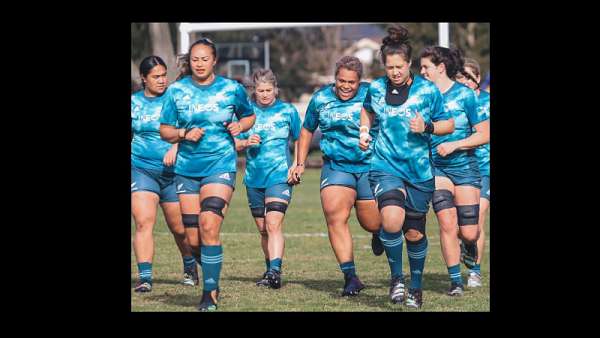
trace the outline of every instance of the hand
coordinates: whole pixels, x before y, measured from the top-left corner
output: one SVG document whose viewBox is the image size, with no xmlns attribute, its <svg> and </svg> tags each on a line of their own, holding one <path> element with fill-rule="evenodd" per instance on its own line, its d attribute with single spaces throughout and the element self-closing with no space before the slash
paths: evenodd
<svg viewBox="0 0 600 338">
<path fill-rule="evenodd" d="M 367 133 L 361 133 L 361 135 L 359 141 L 359 147 L 362 151 L 366 151 L 368 149 L 370 141 L 372 140 L 372 137 Z"/>
<path fill-rule="evenodd" d="M 242 132 L 242 125 L 238 122 L 233 122 L 227 123 L 229 122 L 223 122 L 224 126 L 228 129 L 229 133 L 234 137 L 238 135 Z"/>
<path fill-rule="evenodd" d="M 447 142 L 441 144 L 436 148 L 439 155 L 443 157 L 447 156 L 454 152 L 457 148 L 456 144 L 453 142 Z"/>
<path fill-rule="evenodd" d="M 188 141 L 194 142 L 198 142 L 203 136 L 205 132 L 204 128 L 199 128 L 195 127 L 186 132 L 184 139 Z"/>
<path fill-rule="evenodd" d="M 425 130 L 425 124 L 424 120 L 418 111 L 417 111 L 414 118 L 410 120 L 410 128 L 411 132 L 416 133 L 423 133 Z"/>
<path fill-rule="evenodd" d="M 295 185 L 301 183 L 301 177 L 305 169 L 304 165 L 300 165 L 300 166 L 297 165 L 293 167 L 288 171 L 288 183 Z"/>
<path fill-rule="evenodd" d="M 171 147 L 167 152 L 164 157 L 163 160 L 163 164 L 168 167 L 173 166 L 175 163 L 177 155 L 177 148 L 175 147 Z"/>
<path fill-rule="evenodd" d="M 259 135 L 257 134 L 252 134 L 246 141 L 246 147 L 255 146 L 253 145 L 258 145 L 261 143 L 261 139 Z"/>
</svg>

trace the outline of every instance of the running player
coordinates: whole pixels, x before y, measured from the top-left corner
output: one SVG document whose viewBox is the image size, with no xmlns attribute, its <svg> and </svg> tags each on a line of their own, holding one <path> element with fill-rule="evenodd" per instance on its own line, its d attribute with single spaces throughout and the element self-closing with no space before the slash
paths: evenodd
<svg viewBox="0 0 600 338">
<path fill-rule="evenodd" d="M 142 81 L 143 90 L 134 93 L 131 97 L 131 111 L 133 139 L 131 145 L 131 198 L 132 212 L 136 228 L 133 244 L 139 273 L 139 280 L 134 288 L 135 292 L 148 292 L 152 290 L 152 266 L 154 250 L 153 228 L 156 221 L 157 205 L 160 204 L 167 224 L 174 237 L 175 241 L 183 259 L 184 269 L 184 284 L 193 286 L 198 284 L 197 266 L 187 243 L 174 182 L 173 166 L 175 162 L 178 144 L 171 145 L 160 138 L 159 131 L 159 118 L 165 96 L 163 94 L 167 88 L 168 83 L 166 66 L 163 60 L 157 56 L 149 56 L 142 60 L 139 68 Z"/>
<path fill-rule="evenodd" d="M 464 291 L 460 270 L 460 253 L 459 236 L 464 243 L 466 251 L 465 261 L 477 261 L 477 242 L 479 235 L 479 209 L 481 178 L 473 148 L 489 142 L 489 122 L 488 117 L 477 115 L 477 97 L 473 90 L 464 85 L 454 81 L 456 74 L 463 70 L 464 61 L 459 50 L 436 46 L 429 46 L 420 55 L 422 76 L 434 82 L 444 97 L 444 108 L 455 118 L 455 130 L 451 135 L 438 136 L 434 135 L 431 140 L 431 149 L 434 166 L 435 190 L 433 197 L 433 207 L 440 225 L 440 240 L 442 251 L 447 267 L 451 282 L 448 296 L 461 296 Z"/>
<path fill-rule="evenodd" d="M 353 244 L 348 222 L 352 207 L 356 208 L 357 219 L 364 230 L 377 234 L 381 225 L 379 214 L 368 181 L 369 162 L 371 155 L 371 148 L 364 153 L 355 147 L 359 132 L 360 111 L 369 85 L 365 82 L 360 82 L 363 70 L 360 60 L 352 56 L 344 56 L 336 63 L 334 84 L 324 86 L 313 95 L 309 103 L 300 137 L 297 155 L 297 165 L 292 174 L 292 183 L 299 183 L 305 168 L 305 163 L 314 131 L 320 126 L 322 134 L 320 147 L 324 155 L 324 162 L 321 173 L 320 195 L 323 209 L 327 224 L 330 242 L 344 277 L 342 296 L 357 296 L 364 286 L 357 275 L 353 254 Z M 372 243 L 375 254 L 380 255 L 384 251 L 376 236 Z M 371 130 L 371 135 L 376 137 L 376 130 Z"/>
<path fill-rule="evenodd" d="M 373 122 L 378 122 L 380 130 L 374 144 L 369 175 L 370 185 L 377 200 L 382 219 L 382 227 L 379 234 L 387 256 L 391 272 L 390 298 L 393 303 L 406 303 L 408 307 L 421 308 L 423 301 L 422 294 L 422 279 L 428 244 L 425 230 L 427 213 L 434 189 L 434 182 L 429 147 L 431 135 L 443 135 L 453 132 L 454 122 L 449 113 L 444 111 L 441 93 L 434 84 L 410 72 L 412 48 L 408 42 L 408 31 L 402 26 L 388 28 L 389 35 L 382 40 L 381 55 L 386 75 L 373 81 L 368 90 L 361 114 L 361 130 L 359 146 L 363 150 L 367 150 L 372 139 L 369 133 Z M 411 276 L 411 284 L 406 297 L 404 278 L 402 270 L 402 253 L 403 235 L 406 240 Z"/>
<path fill-rule="evenodd" d="M 244 178 L 251 213 L 261 236 L 261 245 L 265 255 L 266 271 L 256 285 L 279 289 L 281 285 L 281 268 L 285 244 L 283 236 L 282 226 L 285 213 L 292 197 L 292 187 L 290 177 L 290 170 L 295 166 L 296 160 L 292 161 L 288 141 L 291 136 L 294 141 L 294 150 L 298 147 L 298 137 L 300 133 L 300 118 L 296 109 L 293 105 L 277 99 L 278 92 L 276 76 L 271 70 L 259 69 L 252 75 L 253 86 L 252 107 L 256 116 L 256 122 L 250 130 L 239 135 L 235 141 L 237 151 L 246 150 L 246 174 Z"/>
<path fill-rule="evenodd" d="M 255 117 L 243 86 L 235 81 L 215 74 L 217 55 L 214 43 L 205 37 L 190 46 L 185 66 L 179 80 L 168 87 L 162 113 L 160 132 L 162 138 L 171 143 L 179 142 L 179 150 L 175 167 L 176 181 L 186 234 L 195 255 L 202 264 L 203 290 L 199 311 L 216 311 L 219 295 L 219 281 L 223 258 L 223 251 L 220 239 L 220 228 L 235 186 L 236 164 L 236 154 L 233 137 L 251 128 L 254 123 Z M 234 114 L 239 121 L 233 121 Z"/>
</svg>

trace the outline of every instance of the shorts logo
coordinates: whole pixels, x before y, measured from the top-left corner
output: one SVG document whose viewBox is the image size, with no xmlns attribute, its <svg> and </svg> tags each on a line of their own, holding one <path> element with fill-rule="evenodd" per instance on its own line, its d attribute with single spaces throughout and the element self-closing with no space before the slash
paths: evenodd
<svg viewBox="0 0 600 338">
<path fill-rule="evenodd" d="M 325 182 L 329 179 L 327 178 L 326 178 L 321 182 L 321 186 L 324 186 Z"/>
<path fill-rule="evenodd" d="M 182 183 L 178 185 L 177 184 L 177 189 L 176 193 L 182 193 L 186 191 L 184 190 L 182 190 L 182 188 L 184 184 Z"/>
<path fill-rule="evenodd" d="M 131 185 L 131 191 L 134 191 L 138 189 L 138 187 L 134 187 L 137 183 L 138 182 L 133 182 Z"/>
<path fill-rule="evenodd" d="M 210 279 L 205 280 L 205 283 L 215 284 L 216 283 L 214 279 L 212 278 L 208 278 Z"/>
<path fill-rule="evenodd" d="M 221 175 L 218 177 L 224 179 L 229 180 L 231 179 L 229 174 L 227 173 L 225 173 Z"/>
<path fill-rule="evenodd" d="M 375 195 L 379 194 L 382 190 L 383 189 L 379 190 L 378 191 L 380 184 L 377 184 L 374 190 L 374 195 Z"/>
<path fill-rule="evenodd" d="M 489 191 L 488 189 L 487 194 L 490 195 L 490 190 Z"/>
<path fill-rule="evenodd" d="M 286 190 L 282 192 L 283 195 L 290 196 L 290 194 L 289 190 Z"/>
<path fill-rule="evenodd" d="M 138 182 L 134 182 L 131 184 L 131 188 L 133 188 L 137 183 Z"/>
</svg>

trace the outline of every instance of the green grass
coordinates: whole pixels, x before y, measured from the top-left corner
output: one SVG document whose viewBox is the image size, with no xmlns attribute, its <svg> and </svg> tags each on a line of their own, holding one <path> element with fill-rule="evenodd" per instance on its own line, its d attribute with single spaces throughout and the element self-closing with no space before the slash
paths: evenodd
<svg viewBox="0 0 600 338">
<path fill-rule="evenodd" d="M 245 188 L 241 181 L 242 175 L 238 172 L 236 188 L 229 211 L 222 227 L 222 237 L 224 260 L 220 282 L 221 293 L 219 311 L 455 311 L 489 311 L 489 250 L 486 250 L 482 268 L 483 274 L 483 287 L 474 289 L 467 288 L 462 298 L 452 298 L 445 295 L 450 281 L 440 250 L 438 225 L 434 214 L 430 211 L 427 221 L 427 234 L 429 241 L 429 252 L 426 260 L 423 284 L 424 294 L 424 304 L 422 310 L 412 310 L 400 305 L 392 305 L 388 298 L 389 268 L 385 255 L 377 257 L 372 254 L 370 247 L 371 235 L 363 230 L 358 223 L 353 212 L 349 223 L 354 241 L 355 261 L 357 272 L 366 287 L 358 297 L 346 298 L 339 297 L 343 283 L 343 278 L 327 237 L 318 235 L 327 233 L 319 197 L 319 169 L 307 170 L 302 184 L 294 189 L 292 201 L 284 222 L 284 232 L 287 236 L 283 266 L 283 287 L 278 290 L 258 288 L 254 284 L 264 271 L 264 258 L 260 245 L 259 236 L 248 209 Z M 132 311 L 196 311 L 201 287 L 188 287 L 181 285 L 182 263 L 178 250 L 159 210 L 158 220 L 154 230 L 155 252 L 153 267 L 154 283 L 152 292 L 144 294 L 132 293 Z M 137 267 L 132 247 L 131 254 L 131 281 L 132 289 L 137 279 Z M 405 276 L 409 276 L 407 255 L 405 248 L 403 254 Z M 466 267 L 461 266 L 466 286 Z M 135 226 L 132 220 L 131 229 L 133 235 Z M 489 230 L 486 240 L 489 249 Z"/>
</svg>

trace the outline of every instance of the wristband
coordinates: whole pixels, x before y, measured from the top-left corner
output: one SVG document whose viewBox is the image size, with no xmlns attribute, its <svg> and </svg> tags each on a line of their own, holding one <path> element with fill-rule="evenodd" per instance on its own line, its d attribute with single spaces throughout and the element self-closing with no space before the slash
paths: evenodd
<svg viewBox="0 0 600 338">
<path fill-rule="evenodd" d="M 365 125 L 361 125 L 363 126 L 360 126 L 359 130 L 362 134 L 364 132 L 368 133 L 369 131 L 369 127 Z"/>
<path fill-rule="evenodd" d="M 432 122 L 430 122 L 425 124 L 425 128 L 424 132 L 426 133 L 433 134 L 434 130 L 434 126 Z"/>
</svg>

